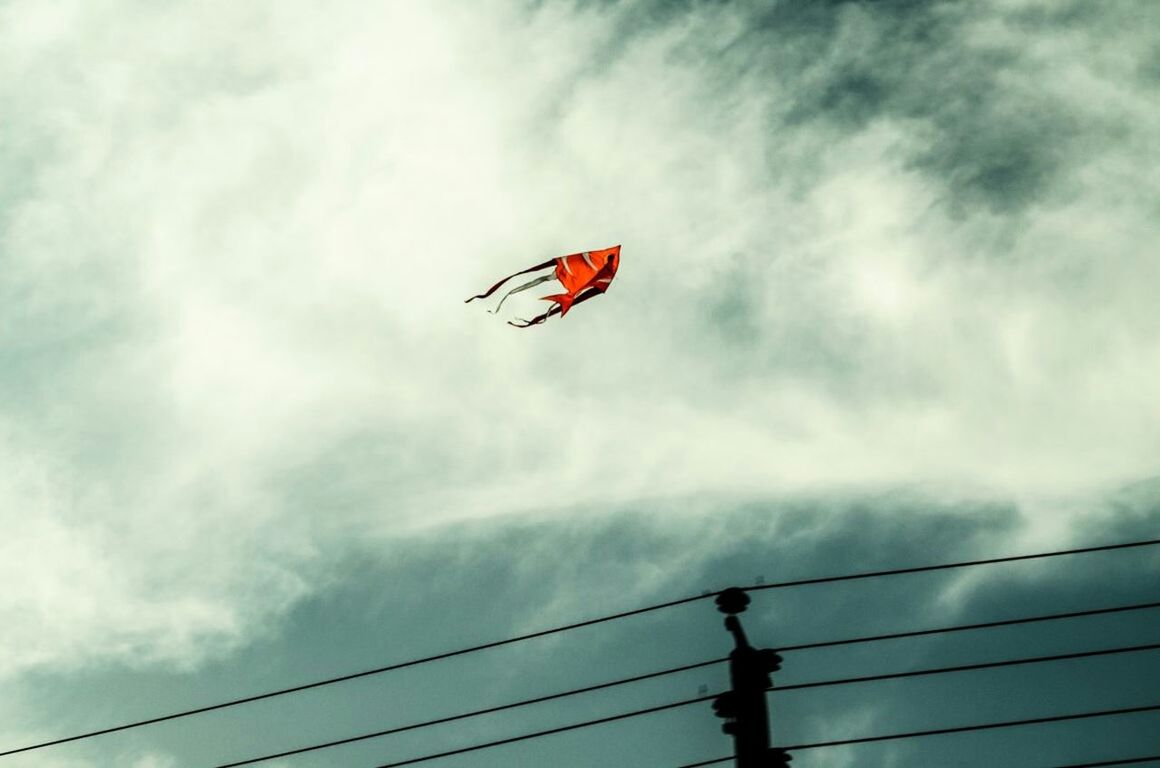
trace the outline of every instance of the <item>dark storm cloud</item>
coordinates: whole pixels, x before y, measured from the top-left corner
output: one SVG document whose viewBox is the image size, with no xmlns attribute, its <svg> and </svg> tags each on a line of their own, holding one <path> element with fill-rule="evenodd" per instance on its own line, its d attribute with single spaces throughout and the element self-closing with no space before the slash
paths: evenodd
<svg viewBox="0 0 1160 768">
<path fill-rule="evenodd" d="M 876 118 L 911 119 L 926 134 L 925 147 L 915 153 L 910 162 L 946 184 L 956 205 L 983 205 L 1005 213 L 1017 212 L 1043 194 L 1056 174 L 1068 134 L 1059 109 L 1025 100 L 1015 105 L 999 80 L 1005 70 L 1015 62 L 1019 52 L 1000 49 L 968 49 L 960 35 L 964 20 L 970 18 L 965 8 L 932 3 L 839 3 L 809 8 L 809 24 L 786 23 L 774 14 L 752 34 L 769 39 L 757 44 L 778 49 L 783 34 L 792 35 L 794 56 L 772 54 L 771 72 L 786 73 L 796 100 L 786 116 L 787 125 L 798 126 L 819 121 L 843 132 L 860 131 Z M 804 40 L 797 31 L 800 26 L 809 30 Z"/>
<path fill-rule="evenodd" d="M 1033 551 L 1037 547 L 1009 543 L 1022 524 L 1014 503 L 950 504 L 909 492 L 862 498 L 641 504 L 597 517 L 576 509 L 575 519 L 464 526 L 453 532 L 409 538 L 390 560 L 370 547 L 347 560 L 327 593 L 305 600 L 288 615 L 284 631 L 195 676 L 175 677 L 159 670 L 102 673 L 71 681 L 47 674 L 30 680 L 46 709 L 59 710 L 61 699 L 48 693 L 72 682 L 85 706 L 57 726 L 73 730 L 324 676 L 339 674 L 723 587 Z M 148 746 L 209 765 L 725 655 L 732 645 L 710 601 L 685 606 L 153 729 L 60 749 L 58 754 L 119 763 Z M 754 593 L 744 621 L 753 644 L 769 647 L 1154 600 L 1155 552 L 1136 550 Z M 1159 660 L 1151 653 L 1058 664 L 771 694 L 775 740 L 787 744 L 1147 703 Z M 958 634 L 787 653 L 776 681 L 781 685 L 1149 642 L 1160 626 L 1156 611 Z M 1048 765 L 1074 756 L 1093 759 L 1136 754 L 1156 745 L 1147 717 L 1080 726 L 799 752 L 794 766 L 868 765 L 949 765 L 964 752 L 997 765 Z M 726 685 L 725 668 L 712 667 L 657 681 L 294 758 L 290 766 L 369 765 L 698 695 L 700 685 L 716 691 Z M 729 753 L 729 743 L 708 705 L 477 753 L 471 765 L 552 764 L 580 768 L 639 757 L 643 765 L 661 767 Z M 1154 531 L 1160 520 L 1155 494 L 1142 493 L 1137 519 Z M 1093 527 L 1122 513 L 1098 504 L 1089 518 Z M 1120 530 L 1057 544 L 1113 540 Z M 102 692 L 115 681 L 123 696 L 111 702 Z M 1060 733 L 1083 737 L 1084 744 L 1053 737 Z"/>
<path fill-rule="evenodd" d="M 789 102 L 770 104 L 770 133 L 803 128 L 843 136 L 863 130 L 876 119 L 909 120 L 920 135 L 908 161 L 946 187 L 946 203 L 957 216 L 979 207 L 1000 215 L 1014 215 L 1048 196 L 1084 158 L 1085 139 L 1098 138 L 1099 130 L 1084 113 L 1083 94 L 1058 93 L 1043 87 L 1052 76 L 1051 64 L 1068 64 L 1067 57 L 1038 69 L 1024 69 L 1030 48 L 1061 38 L 1087 38 L 1092 42 L 1160 24 L 1160 8 L 1149 2 L 1122 3 L 1112 7 L 1076 2 L 1024 7 L 902 0 L 844 0 L 820 2 L 660 2 L 620 3 L 602 0 L 574 5 L 617 14 L 616 43 L 593 57 L 599 61 L 609 61 L 640 37 L 666 28 L 688 26 L 688 36 L 673 54 L 702 58 L 706 67 L 716 68 L 723 98 L 737 87 L 741 74 L 753 78 L 754 96 L 760 97 L 762 80 L 776 86 Z M 698 24 L 732 14 L 741 27 L 730 41 L 698 38 Z M 1139 64 L 1144 79 L 1156 70 L 1154 53 Z M 1088 53 L 1081 48 L 1071 52 L 1080 60 Z M 994 28 L 979 25 L 980 20 L 996 22 Z"/>
</svg>

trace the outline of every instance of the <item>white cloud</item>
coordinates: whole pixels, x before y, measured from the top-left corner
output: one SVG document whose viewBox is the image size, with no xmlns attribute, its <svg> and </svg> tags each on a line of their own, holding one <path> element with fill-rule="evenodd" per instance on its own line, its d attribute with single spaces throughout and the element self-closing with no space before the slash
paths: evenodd
<svg viewBox="0 0 1160 768">
<path fill-rule="evenodd" d="M 1160 370 L 1155 304 L 1154 213 L 1126 196 L 1139 183 L 1157 185 L 1157 168 L 1138 166 L 1158 114 L 1156 97 L 1124 88 L 1116 74 L 1133 63 L 1121 52 L 1082 66 L 1064 37 L 1025 50 L 987 26 L 967 29 L 1017 57 L 1003 79 L 1017 94 L 1062 60 L 1068 87 L 1045 94 L 1095 141 L 1061 189 L 1018 216 L 950 209 L 942 181 L 914 165 L 935 130 L 920 117 L 884 114 L 857 131 L 777 121 L 795 96 L 775 70 L 726 75 L 708 51 L 741 31 L 741 16 L 719 10 L 624 41 L 615 12 L 547 10 L 527 16 L 504 4 L 399 3 L 334 7 L 304 2 L 156 6 L 128 1 L 103 5 L 9 2 L 0 9 L 0 102 L 8 106 L 0 157 L 23 181 L 0 200 L 4 278 L 0 341 L 4 346 L 0 518 L 8 530 L 0 574 L 23 588 L 0 596 L 0 674 L 97 661 L 193 665 L 252 637 L 326 574 L 327 560 L 363 534 L 572 503 L 685 493 L 761 494 L 904 483 L 944 484 L 1025 495 L 1089 488 L 1155 471 L 1160 417 L 1150 390 Z M 463 299 L 503 274 L 555 254 L 623 242 L 625 263 L 612 292 L 561 322 L 521 334 Z M 740 308 L 744 333 L 726 328 L 713 307 Z"/>
</svg>

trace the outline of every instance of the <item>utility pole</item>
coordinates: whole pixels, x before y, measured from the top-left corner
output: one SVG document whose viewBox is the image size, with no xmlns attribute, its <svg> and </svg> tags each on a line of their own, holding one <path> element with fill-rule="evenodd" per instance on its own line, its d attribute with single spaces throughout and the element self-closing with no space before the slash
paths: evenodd
<svg viewBox="0 0 1160 768">
<path fill-rule="evenodd" d="M 717 697 L 713 703 L 715 714 L 726 720 L 721 729 L 733 737 L 737 768 L 787 768 L 791 756 L 783 750 L 771 748 L 768 713 L 765 693 L 772 685 L 771 673 L 780 668 L 781 657 L 772 649 L 755 649 L 749 644 L 737 614 L 745 611 L 751 599 L 743 589 L 732 587 L 721 592 L 716 599 L 718 610 L 727 615 L 724 622 L 726 628 L 733 636 L 736 646 L 729 656 L 730 666 L 731 690 Z"/>
</svg>

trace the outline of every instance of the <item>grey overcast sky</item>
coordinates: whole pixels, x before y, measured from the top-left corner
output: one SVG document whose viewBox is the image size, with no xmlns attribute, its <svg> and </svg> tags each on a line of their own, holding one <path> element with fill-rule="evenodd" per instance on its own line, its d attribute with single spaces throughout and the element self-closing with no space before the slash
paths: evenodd
<svg viewBox="0 0 1160 768">
<path fill-rule="evenodd" d="M 321 3 L 302 0 L 0 0 L 0 750 L 735 584 L 1159 537 L 1160 510 L 1160 4 L 1151 0 L 804 1 L 420 0 Z M 693 605 L 386 676 L 0 760 L 0 768 L 197 768 L 724 654 L 730 644 L 710 603 Z M 1158 599 L 1160 555 L 1151 548 L 759 595 L 746 619 L 755 644 L 774 645 Z M 789 743 L 1159 702 L 1160 660 L 1155 652 L 1012 670 L 771 695 L 776 740 Z M 1160 751 L 1158 714 L 798 753 L 794 768 L 1050 765 Z M 779 683 L 1158 641 L 1160 616 L 1148 611 L 986 633 L 789 654 Z M 674 766 L 730 751 L 707 705 L 438 762 L 438 766 Z M 720 667 L 565 702 L 267 764 L 361 767 L 684 697 L 726 684 Z M 620 244 L 622 267 L 608 294 L 542 326 L 520 332 L 466 299 L 501 276 L 557 255 Z M 535 294 L 510 301 L 512 315 L 536 310 Z"/>
</svg>

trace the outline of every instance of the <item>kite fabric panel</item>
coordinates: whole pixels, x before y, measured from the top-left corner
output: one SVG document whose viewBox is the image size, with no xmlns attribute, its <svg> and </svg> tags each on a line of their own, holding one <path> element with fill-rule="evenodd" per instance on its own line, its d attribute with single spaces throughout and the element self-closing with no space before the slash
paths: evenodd
<svg viewBox="0 0 1160 768">
<path fill-rule="evenodd" d="M 552 303 L 546 311 L 530 320 L 508 321 L 512 326 L 524 328 L 545 322 L 549 317 L 558 314 L 562 317 L 574 306 L 606 291 L 615 276 L 618 267 L 621 246 L 617 245 L 610 248 L 583 252 L 555 258 L 505 277 L 492 286 L 485 292 L 467 299 L 465 303 L 489 297 L 510 280 L 521 275 L 541 273 L 529 281 L 507 291 L 501 298 L 493 313 L 498 312 L 507 298 L 514 294 L 527 290 L 554 279 L 562 285 L 564 291 L 541 297 Z"/>
</svg>

